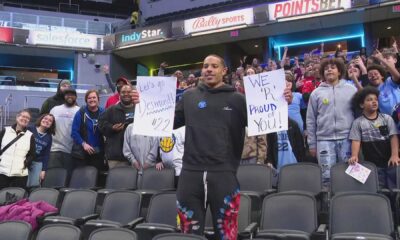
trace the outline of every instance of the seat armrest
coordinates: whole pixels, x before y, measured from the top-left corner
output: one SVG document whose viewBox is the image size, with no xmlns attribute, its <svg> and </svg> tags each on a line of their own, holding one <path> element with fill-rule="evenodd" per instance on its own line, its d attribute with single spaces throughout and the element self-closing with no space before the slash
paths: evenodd
<svg viewBox="0 0 400 240">
<path fill-rule="evenodd" d="M 400 189 L 398 188 L 394 188 L 390 190 L 394 193 L 400 193 Z"/>
<path fill-rule="evenodd" d="M 50 216 L 56 216 L 60 214 L 57 212 L 47 212 L 49 213 L 46 213 L 42 216 L 40 216 L 36 218 L 37 222 L 40 225 L 38 226 L 42 226 L 44 222 L 45 218 L 46 218 Z"/>
<path fill-rule="evenodd" d="M 327 225 L 326 224 L 322 224 L 320 225 L 319 225 L 318 229 L 317 227 L 316 233 L 325 233 L 327 229 Z"/>
<path fill-rule="evenodd" d="M 176 191 L 176 189 L 174 188 L 168 188 L 160 190 L 164 192 L 167 191 Z"/>
<path fill-rule="evenodd" d="M 268 189 L 264 190 L 264 195 L 273 194 L 271 193 L 276 193 L 277 191 L 277 189 Z"/>
<path fill-rule="evenodd" d="M 241 233 L 240 231 L 240 235 L 244 234 L 247 236 L 245 237 L 249 237 L 253 236 L 256 231 L 258 227 L 258 223 L 257 222 L 254 222 L 250 223 Z"/>
<path fill-rule="evenodd" d="M 143 189 L 138 189 L 134 191 L 142 195 L 144 194 L 148 194 L 153 195 L 157 193 L 161 192 L 161 190 L 157 190 Z"/>
<path fill-rule="evenodd" d="M 59 189 L 60 193 L 66 193 L 71 191 L 75 189 L 73 188 L 64 188 L 66 187 L 62 188 Z"/>
<path fill-rule="evenodd" d="M 97 191 L 103 188 L 101 187 L 93 187 L 91 188 L 90 189 L 90 190 Z"/>
<path fill-rule="evenodd" d="M 144 222 L 145 219 L 142 217 L 138 217 L 140 218 L 135 219 L 123 226 L 123 228 L 133 229 L 135 226 L 139 224 Z"/>
<path fill-rule="evenodd" d="M 99 189 L 97 190 L 98 194 L 104 194 L 105 195 L 113 191 L 116 191 L 112 189 L 101 188 L 103 189 Z"/>
<path fill-rule="evenodd" d="M 84 216 L 80 218 L 76 219 L 76 222 L 75 220 L 76 225 L 80 225 L 79 226 L 84 224 L 85 223 L 90 220 L 97 219 L 99 216 L 99 214 L 92 214 L 90 215 Z"/>
</svg>

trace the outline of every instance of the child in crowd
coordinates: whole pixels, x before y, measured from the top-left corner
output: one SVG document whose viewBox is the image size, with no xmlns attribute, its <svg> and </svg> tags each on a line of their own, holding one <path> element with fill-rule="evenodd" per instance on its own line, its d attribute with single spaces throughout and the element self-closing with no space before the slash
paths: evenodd
<svg viewBox="0 0 400 240">
<path fill-rule="evenodd" d="M 288 105 L 288 113 L 290 118 L 296 122 L 301 132 L 301 134 L 303 134 L 304 128 L 304 123 L 301 114 L 301 109 L 307 108 L 303 100 L 303 98 L 302 94 L 297 92 L 293 92 L 293 86 L 294 78 L 293 74 L 289 71 L 285 71 L 286 87 L 292 90 L 293 94 L 293 98 L 292 102 Z"/>
<path fill-rule="evenodd" d="M 175 183 L 177 186 L 179 176 L 182 168 L 182 161 L 184 152 L 185 134 L 185 126 L 174 130 L 171 137 L 164 137 L 160 139 L 159 146 L 159 157 L 157 160 L 156 169 L 161 171 L 164 167 L 169 168 L 175 168 Z"/>
<path fill-rule="evenodd" d="M 288 130 L 271 133 L 267 134 L 267 164 L 271 164 L 279 172 L 280 168 L 285 165 L 305 161 L 305 150 L 303 137 L 297 122 L 289 118 L 288 121 Z"/>
<path fill-rule="evenodd" d="M 358 158 L 361 146 L 365 160 L 372 162 L 378 167 L 379 182 L 384 187 L 395 187 L 396 180 L 395 177 L 390 174 L 390 169 L 387 167 L 399 165 L 400 161 L 398 154 L 399 152 L 399 146 L 397 134 L 397 129 L 393 119 L 389 115 L 378 112 L 378 106 L 379 90 L 373 87 L 366 87 L 355 95 L 353 99 L 354 105 L 358 105 L 362 110 L 362 116 L 358 117 L 353 123 L 350 133 L 349 139 L 352 140 L 352 155 L 348 162 L 351 164 L 356 164 L 359 160 Z"/>
<path fill-rule="evenodd" d="M 324 81 L 311 93 L 308 105 L 306 118 L 307 126 L 309 150 L 312 157 L 317 157 L 319 163 L 322 168 L 324 182 L 327 186 L 330 178 L 330 167 L 339 162 L 346 162 L 351 155 L 351 145 L 348 137 L 354 117 L 351 108 L 351 101 L 352 97 L 356 92 L 356 88 L 348 84 L 343 79 L 346 73 L 344 64 L 342 59 L 327 59 L 322 62 L 320 68 L 320 74 Z"/>
</svg>

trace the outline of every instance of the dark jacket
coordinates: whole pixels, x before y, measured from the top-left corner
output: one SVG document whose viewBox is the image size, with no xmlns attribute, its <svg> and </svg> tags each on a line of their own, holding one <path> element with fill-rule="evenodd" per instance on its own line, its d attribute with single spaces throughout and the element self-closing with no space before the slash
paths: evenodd
<svg viewBox="0 0 400 240">
<path fill-rule="evenodd" d="M 42 105 L 41 109 L 40 114 L 45 114 L 49 113 L 52 108 L 56 106 L 58 106 L 64 104 L 64 95 L 61 91 L 60 89 L 60 85 L 62 81 L 61 80 L 57 87 L 57 91 L 55 95 L 50 97 L 46 99 Z"/>
<path fill-rule="evenodd" d="M 114 105 L 109 108 L 103 113 L 100 115 L 98 124 L 100 132 L 106 137 L 105 148 L 105 156 L 107 160 L 129 161 L 123 156 L 123 148 L 124 134 L 126 127 L 130 123 L 126 122 L 125 112 L 120 102 L 119 104 Z M 124 130 L 117 132 L 112 129 L 113 124 L 125 123 Z"/>
<path fill-rule="evenodd" d="M 287 132 L 290 144 L 291 144 L 292 150 L 298 162 L 302 162 L 305 161 L 305 153 L 304 140 L 302 135 L 300 129 L 295 121 L 289 118 L 288 121 L 288 130 Z M 277 132 L 273 133 L 267 134 L 267 161 L 265 162 L 271 163 L 275 167 L 277 166 L 278 154 L 278 145 Z"/>
<path fill-rule="evenodd" d="M 198 171 L 231 171 L 236 172 L 240 162 L 247 120 L 246 105 L 244 95 L 238 93 L 234 87 L 228 85 L 224 85 L 216 89 L 212 89 L 201 83 L 198 87 L 185 91 L 181 100 L 176 106 L 174 128 L 178 128 L 184 125 L 186 126 L 185 149 L 183 159 L 183 169 Z"/>
</svg>

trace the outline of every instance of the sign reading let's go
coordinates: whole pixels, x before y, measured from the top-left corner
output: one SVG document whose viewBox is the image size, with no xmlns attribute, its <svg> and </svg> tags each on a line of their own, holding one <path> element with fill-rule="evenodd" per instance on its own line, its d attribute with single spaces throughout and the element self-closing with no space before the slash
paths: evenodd
<svg viewBox="0 0 400 240">
<path fill-rule="evenodd" d="M 151 41 L 170 37 L 170 35 L 171 29 L 170 24 L 163 24 L 159 25 L 151 26 L 144 28 L 140 28 L 134 29 L 120 33 L 116 34 L 116 47 L 126 46 L 133 45 L 139 43 Z"/>
</svg>

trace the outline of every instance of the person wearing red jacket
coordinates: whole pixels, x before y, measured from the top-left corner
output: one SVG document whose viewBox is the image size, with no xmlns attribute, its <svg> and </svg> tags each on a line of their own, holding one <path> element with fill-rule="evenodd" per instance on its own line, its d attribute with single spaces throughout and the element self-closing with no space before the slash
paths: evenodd
<svg viewBox="0 0 400 240">
<path fill-rule="evenodd" d="M 116 82 L 116 93 L 108 98 L 105 105 L 105 109 L 106 109 L 118 103 L 120 99 L 119 93 L 122 86 L 125 85 L 129 85 L 130 83 L 128 79 L 122 76 L 118 78 Z"/>
</svg>

